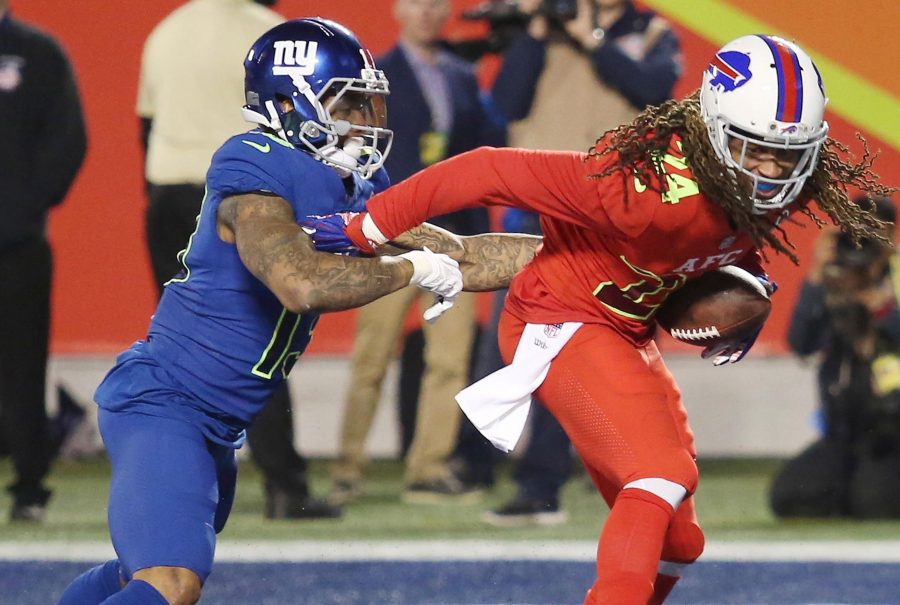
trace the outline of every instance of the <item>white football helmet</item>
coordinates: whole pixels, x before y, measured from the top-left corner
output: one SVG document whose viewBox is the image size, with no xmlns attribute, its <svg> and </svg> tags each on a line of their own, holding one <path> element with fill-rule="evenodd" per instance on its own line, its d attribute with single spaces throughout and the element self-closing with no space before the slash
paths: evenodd
<svg viewBox="0 0 900 605">
<path fill-rule="evenodd" d="M 748 35 L 732 41 L 719 49 L 704 73 L 700 94 L 701 112 L 706 124 L 713 149 L 728 169 L 749 177 L 753 185 L 752 197 L 755 213 L 760 214 L 785 207 L 796 199 L 816 165 L 820 149 L 826 139 L 828 126 L 824 119 L 824 109 L 827 101 L 820 74 L 810 57 L 794 43 L 777 37 L 765 35 Z M 798 160 L 790 175 L 785 178 L 769 178 L 755 174 L 744 168 L 742 164 L 749 144 L 798 152 Z M 735 161 L 729 148 L 731 138 L 743 141 L 740 157 Z"/>
</svg>

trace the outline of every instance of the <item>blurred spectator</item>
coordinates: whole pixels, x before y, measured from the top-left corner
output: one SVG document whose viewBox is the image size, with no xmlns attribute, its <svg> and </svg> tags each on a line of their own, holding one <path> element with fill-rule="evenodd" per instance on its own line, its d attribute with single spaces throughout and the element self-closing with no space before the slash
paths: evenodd
<svg viewBox="0 0 900 605">
<path fill-rule="evenodd" d="M 191 0 L 167 16 L 148 37 L 143 52 L 137 106 L 146 153 L 145 177 L 149 202 L 146 214 L 146 234 L 155 280 L 161 296 L 165 283 L 184 269 L 179 260 L 194 230 L 204 195 L 205 176 L 213 153 L 226 138 L 248 129 L 237 108 L 243 106 L 244 75 L 241 66 L 248 50 L 260 35 L 284 20 L 270 8 L 276 0 Z M 306 462 L 294 448 L 292 405 L 287 381 L 275 394 L 247 431 L 252 458 L 264 474 L 265 516 L 269 518 L 316 518 L 340 516 L 340 509 L 310 495 Z M 185 52 L 185 42 L 190 40 L 191 52 Z"/>
<path fill-rule="evenodd" d="M 900 287 L 900 257 L 892 250 L 872 238 L 857 249 L 845 234 L 832 230 L 821 233 L 809 273 L 804 282 L 789 325 L 788 341 L 793 351 L 802 357 L 820 353 L 818 376 L 823 436 L 783 466 L 772 484 L 770 496 L 773 512 L 780 517 L 806 516 L 811 517 L 844 516 L 863 518 L 900 518 L 900 311 L 896 302 Z M 893 242 L 896 211 L 890 199 L 879 198 L 874 201 L 879 218 L 890 223 L 884 233 Z M 873 203 L 862 197 L 855 202 L 864 206 Z"/>
<path fill-rule="evenodd" d="M 578 0 L 576 17 L 568 20 L 544 12 L 541 0 L 520 0 L 518 9 L 529 17 L 525 30 L 515 37 L 504 54 L 503 63 L 492 90 L 493 102 L 500 114 L 509 121 L 508 136 L 510 146 L 536 149 L 587 150 L 593 146 L 599 133 L 631 121 L 643 107 L 668 100 L 680 73 L 679 42 L 667 23 L 652 12 L 638 9 L 627 0 Z M 566 517 L 559 508 L 559 494 L 572 468 L 570 442 L 556 420 L 542 408 L 535 408 L 531 422 L 531 439 L 513 474 L 518 488 L 515 497 L 496 510 L 485 513 L 484 520 L 497 526 L 563 522 Z M 464 455 L 467 476 L 480 477 L 491 474 L 482 467 L 491 457 Z M 496 340 L 485 338 L 485 346 L 496 348 Z M 497 368 L 483 368 L 484 375 Z"/>
<path fill-rule="evenodd" d="M 3 168 L 0 191 L 3 220 L 0 225 L 0 419 L 6 448 L 12 459 L 16 480 L 7 488 L 14 497 L 10 517 L 14 521 L 42 522 L 50 493 L 43 483 L 53 457 L 45 401 L 46 369 L 48 358 L 52 256 L 46 233 L 47 213 L 64 199 L 84 159 L 86 150 L 85 126 L 73 70 L 61 46 L 48 35 L 12 17 L 6 0 L 0 0 L 0 164 Z"/>
<path fill-rule="evenodd" d="M 391 94 L 387 99 L 389 126 L 394 132 L 394 142 L 385 166 L 393 182 L 399 182 L 424 167 L 487 143 L 489 130 L 472 66 L 442 49 L 439 36 L 450 15 L 450 0 L 395 0 L 394 14 L 401 27 L 398 45 L 375 61 L 390 80 Z M 453 396 L 465 386 L 475 327 L 475 295 L 462 293 L 453 308 L 436 323 L 425 325 L 425 366 L 413 440 L 406 455 L 404 500 L 415 502 L 467 498 L 477 493 L 456 478 L 446 462 L 455 444 L 461 415 Z M 387 366 L 394 357 L 407 312 L 416 300 L 432 304 L 429 297 L 416 288 L 407 288 L 362 307 L 357 316 L 357 326 L 340 439 L 340 456 L 332 470 L 334 501 L 346 501 L 360 495 L 365 442 L 373 420 Z M 463 236 L 488 231 L 486 210 L 472 209 L 445 216 L 431 222 Z"/>
<path fill-rule="evenodd" d="M 667 101 L 680 74 L 679 42 L 665 21 L 651 12 L 639 10 L 628 0 L 579 0 L 576 19 L 562 22 L 549 18 L 538 12 L 542 0 L 521 0 L 519 9 L 531 16 L 526 30 L 515 39 L 504 53 L 503 64 L 494 84 L 492 96 L 498 110 L 509 122 L 509 142 L 511 146 L 538 149 L 586 150 L 594 145 L 598 133 L 631 121 L 643 107 Z"/>
</svg>

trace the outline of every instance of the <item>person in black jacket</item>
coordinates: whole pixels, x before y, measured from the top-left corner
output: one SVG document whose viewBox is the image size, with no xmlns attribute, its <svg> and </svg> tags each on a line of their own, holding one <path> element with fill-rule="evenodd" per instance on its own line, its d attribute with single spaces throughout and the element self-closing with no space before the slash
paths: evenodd
<svg viewBox="0 0 900 605">
<path fill-rule="evenodd" d="M 773 512 L 780 517 L 806 516 L 811 517 L 843 516 L 861 518 L 900 518 L 900 311 L 896 302 L 900 284 L 900 258 L 890 249 L 871 239 L 858 248 L 844 236 L 832 231 L 823 233 L 817 243 L 813 264 L 804 282 L 791 319 L 787 340 L 793 351 L 802 356 L 821 354 L 818 375 L 823 435 L 782 467 L 771 486 L 770 499 Z M 878 217 L 893 224 L 897 215 L 892 202 L 885 197 L 874 201 Z M 865 197 L 855 203 L 870 204 Z"/>
<path fill-rule="evenodd" d="M 3 438 L 15 470 L 15 481 L 7 488 L 14 497 L 10 517 L 14 521 L 42 522 L 50 492 L 43 484 L 53 456 L 45 404 L 46 367 L 48 358 L 52 256 L 46 233 L 48 212 L 64 199 L 86 155 L 85 126 L 73 71 L 64 51 L 52 37 L 12 17 L 6 0 L 0 0 L 0 164 L 3 168 L 0 183 L 0 273 L 0 420 Z"/>
</svg>

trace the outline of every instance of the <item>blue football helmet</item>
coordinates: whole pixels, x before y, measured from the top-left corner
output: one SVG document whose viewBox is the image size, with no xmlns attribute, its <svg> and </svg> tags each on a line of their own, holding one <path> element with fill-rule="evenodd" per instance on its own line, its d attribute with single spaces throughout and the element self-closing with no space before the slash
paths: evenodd
<svg viewBox="0 0 900 605">
<path fill-rule="evenodd" d="M 338 23 L 319 18 L 289 20 L 269 30 L 253 44 L 244 62 L 246 104 L 243 109 L 243 119 L 270 129 L 299 149 L 309 153 L 344 176 L 354 172 L 368 179 L 382 165 L 390 150 L 393 133 L 386 128 L 386 110 L 385 97 L 389 92 L 388 82 L 383 72 L 377 69 L 369 51 L 363 48 L 354 34 Z"/>
</svg>

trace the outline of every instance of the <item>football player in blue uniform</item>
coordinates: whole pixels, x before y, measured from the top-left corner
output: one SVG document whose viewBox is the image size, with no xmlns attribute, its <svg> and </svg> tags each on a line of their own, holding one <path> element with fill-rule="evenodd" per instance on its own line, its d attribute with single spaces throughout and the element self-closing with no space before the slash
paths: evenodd
<svg viewBox="0 0 900 605">
<path fill-rule="evenodd" d="M 490 235 L 461 238 L 424 224 L 394 241 L 409 251 L 393 257 L 361 258 L 336 253 L 321 232 L 317 249 L 298 223 L 299 217 L 361 211 L 369 197 L 388 185 L 381 166 L 390 148 L 391 132 L 385 128 L 384 98 L 389 84 L 355 36 L 341 25 L 322 19 L 299 19 L 276 26 L 257 41 L 247 54 L 244 117 L 259 128 L 229 139 L 213 156 L 197 227 L 180 259 L 185 270 L 167 284 L 146 337 L 121 354 L 96 392 L 101 430 L 113 468 L 107 519 L 117 558 L 80 575 L 61 596 L 60 605 L 180 605 L 196 603 L 212 566 L 216 535 L 224 526 L 232 505 L 236 479 L 235 449 L 243 442 L 245 429 L 308 345 L 320 312 L 354 308 L 412 283 L 443 298 L 430 314 L 443 312 L 462 288 L 477 290 L 505 287 L 514 272 L 530 259 L 539 240 Z"/>
</svg>

